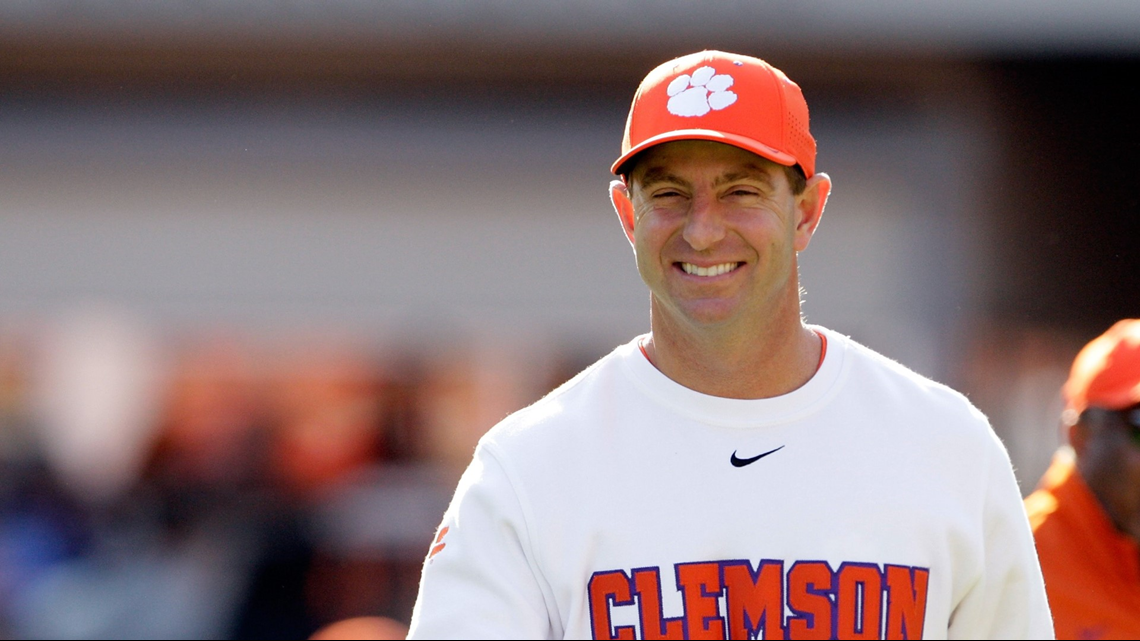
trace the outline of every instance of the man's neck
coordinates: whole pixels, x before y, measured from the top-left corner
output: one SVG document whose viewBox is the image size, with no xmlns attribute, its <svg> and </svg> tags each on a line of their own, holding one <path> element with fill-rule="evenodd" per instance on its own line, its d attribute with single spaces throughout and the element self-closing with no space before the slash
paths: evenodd
<svg viewBox="0 0 1140 641">
<path fill-rule="evenodd" d="M 651 362 L 669 378 L 686 387 L 710 395 L 729 398 L 750 399 L 769 398 L 788 393 L 804 385 L 814 374 L 819 363 L 822 349 L 820 338 L 800 321 L 798 304 L 794 314 L 775 315 L 767 322 L 743 331 L 726 328 L 697 328 L 669 323 L 664 315 L 655 313 L 651 320 L 652 334 L 645 347 Z"/>
</svg>

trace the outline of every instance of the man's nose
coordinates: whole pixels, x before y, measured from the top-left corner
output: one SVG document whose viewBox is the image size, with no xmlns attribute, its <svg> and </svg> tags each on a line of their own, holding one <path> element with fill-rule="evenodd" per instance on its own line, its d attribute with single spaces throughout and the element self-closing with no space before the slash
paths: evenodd
<svg viewBox="0 0 1140 641">
<path fill-rule="evenodd" d="M 712 248 L 726 235 L 723 213 L 720 206 L 715 197 L 703 195 L 698 195 L 693 198 L 682 236 L 695 251 L 702 251 Z"/>
</svg>

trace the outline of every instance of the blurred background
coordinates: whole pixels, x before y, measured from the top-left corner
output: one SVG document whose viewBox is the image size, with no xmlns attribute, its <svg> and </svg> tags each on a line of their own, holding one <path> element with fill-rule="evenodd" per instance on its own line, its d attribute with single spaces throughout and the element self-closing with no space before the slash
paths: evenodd
<svg viewBox="0 0 1140 641">
<path fill-rule="evenodd" d="M 966 393 L 989 417 L 1011 452 L 1023 492 L 1029 493 L 1058 443 L 1059 390 L 1076 350 L 1120 318 L 1140 314 L 1140 195 L 1140 2 L 987 0 L 938 5 L 897 0 L 772 2 L 429 0 L 154 1 L 16 0 L 0 3 L 0 638 L 304 638 L 327 623 L 359 615 L 409 619 L 420 565 L 459 473 L 483 431 L 648 327 L 647 297 L 605 191 L 633 90 L 646 71 L 671 57 L 708 47 L 765 57 L 801 84 L 811 106 L 821 168 L 836 182 L 823 225 L 803 260 L 806 315 Z"/>
</svg>

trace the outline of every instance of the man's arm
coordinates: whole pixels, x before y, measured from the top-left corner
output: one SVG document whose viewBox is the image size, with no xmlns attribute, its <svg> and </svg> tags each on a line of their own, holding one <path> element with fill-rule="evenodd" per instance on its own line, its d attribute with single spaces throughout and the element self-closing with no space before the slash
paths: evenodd
<svg viewBox="0 0 1140 641">
<path fill-rule="evenodd" d="M 481 445 L 460 481 L 425 562 L 408 638 L 441 639 L 541 639 L 554 637 L 552 626 L 558 619 L 548 614 L 549 590 L 534 567 L 524 512 L 507 474 L 487 448 Z"/>
<path fill-rule="evenodd" d="M 985 472 L 988 480 L 983 508 L 984 566 L 979 578 L 952 613 L 948 637 L 956 638 L 1054 639 L 1054 631 L 1034 542 L 1008 455 L 995 435 L 989 454 Z"/>
</svg>

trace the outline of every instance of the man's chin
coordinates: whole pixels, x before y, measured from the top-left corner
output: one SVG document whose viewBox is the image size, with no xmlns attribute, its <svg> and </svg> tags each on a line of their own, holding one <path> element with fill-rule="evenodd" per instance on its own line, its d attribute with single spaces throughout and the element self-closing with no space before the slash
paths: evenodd
<svg viewBox="0 0 1140 641">
<path fill-rule="evenodd" d="M 726 300 L 703 300 L 699 301 L 686 301 L 676 305 L 671 311 L 677 316 L 675 320 L 692 327 L 713 330 L 733 325 L 741 321 L 743 316 L 741 307 L 734 301 Z"/>
</svg>

